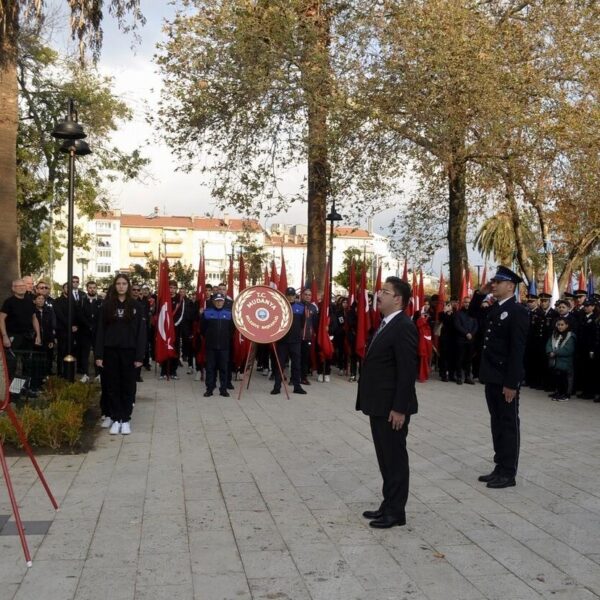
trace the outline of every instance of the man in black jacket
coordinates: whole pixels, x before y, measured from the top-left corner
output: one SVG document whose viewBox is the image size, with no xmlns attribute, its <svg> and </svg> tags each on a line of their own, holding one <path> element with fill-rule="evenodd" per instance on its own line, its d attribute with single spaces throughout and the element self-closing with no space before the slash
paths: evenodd
<svg viewBox="0 0 600 600">
<path fill-rule="evenodd" d="M 485 482 L 489 488 L 503 488 L 516 485 L 515 479 L 518 464 L 520 441 L 519 402 L 519 389 L 525 375 L 524 364 L 524 356 L 529 326 L 529 316 L 526 308 L 517 302 L 515 296 L 516 286 L 523 281 L 519 276 L 506 267 L 500 266 L 488 285 L 474 295 L 470 308 L 471 314 L 476 315 L 483 300 L 490 290 L 496 301 L 488 311 L 484 325 L 484 336 L 479 375 L 480 381 L 485 384 L 485 395 L 490 415 L 495 467 L 491 474 L 479 476 L 479 481 Z"/>
<path fill-rule="evenodd" d="M 280 368 L 284 370 L 289 357 L 290 363 L 290 381 L 293 386 L 293 392 L 297 394 L 307 394 L 301 385 L 301 352 L 302 332 L 304 328 L 306 315 L 304 304 L 296 301 L 296 290 L 289 286 L 286 290 L 286 297 L 291 306 L 293 319 L 291 327 L 287 334 L 279 341 L 276 344 L 276 350 Z M 274 380 L 274 387 L 270 394 L 274 395 L 279 394 L 282 382 L 281 373 L 276 364 L 273 370 Z"/>
<path fill-rule="evenodd" d="M 97 294 L 97 284 L 93 281 L 88 281 L 86 285 L 87 294 L 83 295 L 80 299 L 80 326 L 79 333 L 80 353 L 81 363 L 78 367 L 78 371 L 82 376 L 81 381 L 86 383 L 89 379 L 89 359 L 90 351 L 94 349 L 99 317 L 100 317 L 102 303 Z M 98 368 L 95 366 L 95 376 L 98 376 Z"/>
<path fill-rule="evenodd" d="M 462 307 L 454 316 L 454 327 L 456 335 L 457 360 L 456 383 L 460 385 L 464 383 L 473 385 L 474 383 L 472 376 L 472 366 L 475 338 L 478 328 L 478 323 L 477 319 L 471 316 L 468 311 L 470 303 L 470 297 L 465 297 L 462 301 Z"/>
<path fill-rule="evenodd" d="M 406 524 L 405 509 L 409 486 L 409 467 L 406 440 L 410 415 L 416 413 L 418 409 L 415 386 L 418 358 L 418 333 L 413 321 L 402 312 L 411 297 L 410 285 L 396 277 L 388 277 L 378 294 L 377 306 L 383 316 L 380 326 L 373 336 L 362 365 L 357 394 L 356 409 L 369 416 L 373 440 L 383 482 L 383 501 L 377 510 L 364 512 L 363 516 L 371 521 L 370 526 L 376 528 L 386 528 Z"/>
</svg>

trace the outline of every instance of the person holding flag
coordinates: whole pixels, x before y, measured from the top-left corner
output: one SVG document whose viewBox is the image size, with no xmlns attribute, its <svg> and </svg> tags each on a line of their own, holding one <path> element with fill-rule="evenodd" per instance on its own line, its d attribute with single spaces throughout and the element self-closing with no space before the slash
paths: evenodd
<svg viewBox="0 0 600 600">
<path fill-rule="evenodd" d="M 131 433 L 130 423 L 135 393 L 136 370 L 143 364 L 146 340 L 146 323 L 138 303 L 132 298 L 129 278 L 123 274 L 119 274 L 115 278 L 107 294 L 98 323 L 95 352 L 96 364 L 102 370 L 102 378 L 105 379 L 109 411 L 106 417 L 112 420 L 110 435 L 122 434 L 127 435 Z"/>
<path fill-rule="evenodd" d="M 323 298 L 320 306 L 318 323 L 316 329 L 316 345 L 318 380 L 320 382 L 330 382 L 331 366 L 331 360 L 334 354 L 333 339 L 333 323 L 330 314 L 330 297 L 329 293 L 330 285 L 329 280 L 330 270 L 328 262 L 326 267 Z"/>
</svg>

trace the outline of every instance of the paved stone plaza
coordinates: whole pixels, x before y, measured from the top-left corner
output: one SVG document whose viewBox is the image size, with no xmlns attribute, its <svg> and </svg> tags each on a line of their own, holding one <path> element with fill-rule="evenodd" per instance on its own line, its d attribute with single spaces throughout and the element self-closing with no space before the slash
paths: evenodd
<svg viewBox="0 0 600 600">
<path fill-rule="evenodd" d="M 483 387 L 430 382 L 418 387 L 420 410 L 411 423 L 409 437 L 412 477 L 406 527 L 374 532 L 360 514 L 365 509 L 378 507 L 380 481 L 366 417 L 354 411 L 355 385 L 335 376 L 331 384 L 312 384 L 308 396 L 270 396 L 267 378 L 256 376 L 241 403 L 233 398 L 202 398 L 204 386 L 185 374 L 179 382 L 156 381 L 149 373 L 140 388 L 130 437 L 100 435 L 95 449 L 86 455 L 40 457 L 40 461 L 62 508 L 55 515 L 26 458 L 9 460 L 24 520 L 52 522 L 46 535 L 28 535 L 34 562 L 27 570 L 17 535 L 9 535 L 12 517 L 0 534 L 0 600 L 143 600 L 217 599 L 422 600 L 531 599 L 582 600 L 600 598 L 600 405 L 588 401 L 552 402 L 542 393 L 525 390 L 522 399 L 522 452 L 517 488 L 489 490 L 475 478 L 490 469 L 490 443 Z M 1 490 L 0 513 L 11 514 L 5 490 Z"/>
</svg>

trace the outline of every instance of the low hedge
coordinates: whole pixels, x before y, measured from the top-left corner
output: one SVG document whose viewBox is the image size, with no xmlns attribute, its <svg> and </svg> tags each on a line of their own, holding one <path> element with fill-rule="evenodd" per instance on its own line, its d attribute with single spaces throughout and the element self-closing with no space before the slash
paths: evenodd
<svg viewBox="0 0 600 600">
<path fill-rule="evenodd" d="M 56 450 L 62 447 L 74 448 L 80 441 L 86 423 L 94 420 L 98 412 L 100 389 L 97 384 L 87 384 L 79 382 L 71 383 L 59 377 L 49 377 L 39 396 L 26 402 L 17 401 L 13 406 L 31 446 L 48 448 Z M 0 418 L 0 440 L 18 448 L 22 448 L 18 435 L 7 415 L 3 414 Z"/>
</svg>

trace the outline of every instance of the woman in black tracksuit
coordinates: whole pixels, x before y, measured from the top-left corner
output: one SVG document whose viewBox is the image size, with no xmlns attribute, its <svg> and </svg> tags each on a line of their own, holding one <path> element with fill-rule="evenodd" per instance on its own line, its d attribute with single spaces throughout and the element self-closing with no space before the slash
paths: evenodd
<svg viewBox="0 0 600 600">
<path fill-rule="evenodd" d="M 131 295 L 130 281 L 126 275 L 118 274 L 109 290 L 102 308 L 102 314 L 99 320 L 96 342 L 96 365 L 103 368 L 102 376 L 105 380 L 108 397 L 109 417 L 113 422 L 110 429 L 110 434 L 131 434 L 130 422 L 135 392 L 136 368 L 142 365 L 145 351 L 146 335 L 146 323 L 141 310 Z"/>
</svg>

